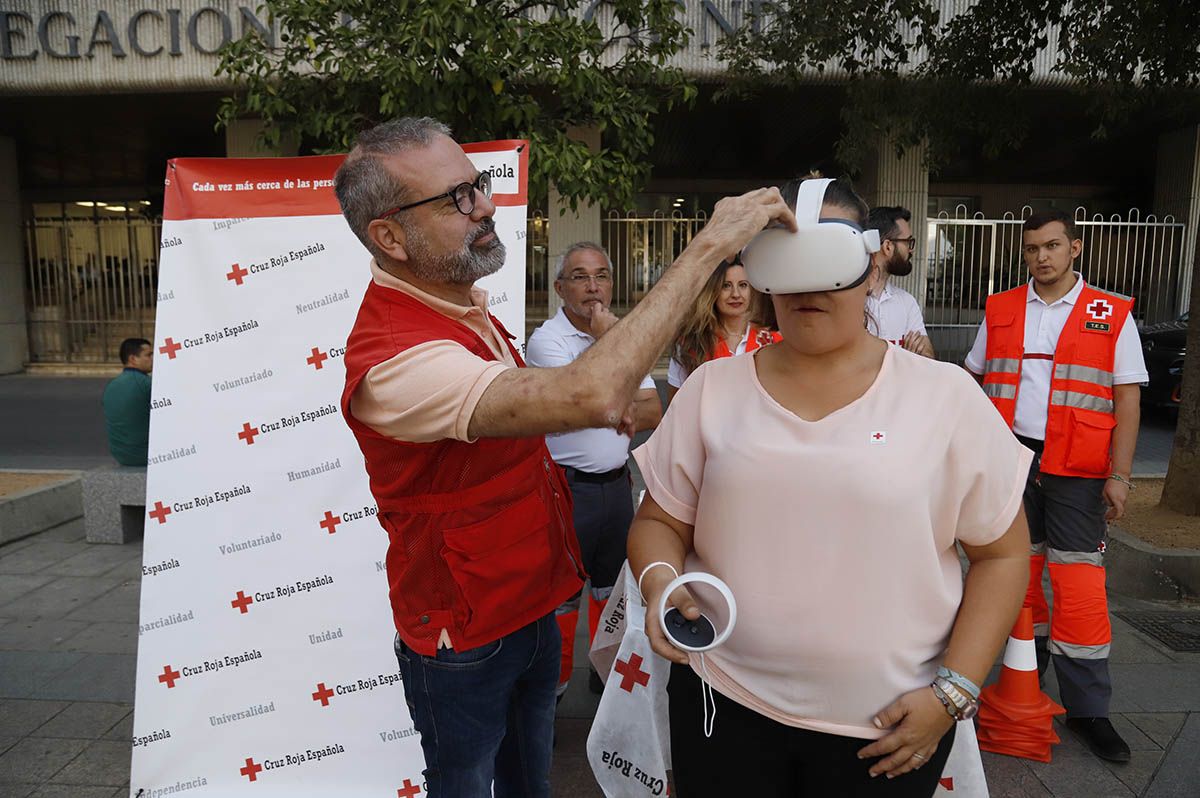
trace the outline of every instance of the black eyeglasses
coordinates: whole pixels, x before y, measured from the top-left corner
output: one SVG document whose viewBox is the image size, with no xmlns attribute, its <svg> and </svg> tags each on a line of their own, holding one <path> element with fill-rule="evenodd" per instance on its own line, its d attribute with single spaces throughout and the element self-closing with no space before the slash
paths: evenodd
<svg viewBox="0 0 1200 798">
<path fill-rule="evenodd" d="M 908 238 L 890 238 L 885 240 L 891 241 L 895 243 L 905 243 L 909 250 L 913 250 L 915 247 L 916 241 L 915 237 L 910 237 Z"/>
<path fill-rule="evenodd" d="M 379 215 L 376 219 L 385 219 L 398 213 L 418 206 L 448 198 L 452 200 L 458 212 L 464 215 L 469 215 L 474 211 L 476 191 L 489 199 L 492 195 L 491 174 L 485 171 L 480 173 L 473 182 L 462 182 L 449 191 L 442 194 L 390 209 Z"/>
</svg>

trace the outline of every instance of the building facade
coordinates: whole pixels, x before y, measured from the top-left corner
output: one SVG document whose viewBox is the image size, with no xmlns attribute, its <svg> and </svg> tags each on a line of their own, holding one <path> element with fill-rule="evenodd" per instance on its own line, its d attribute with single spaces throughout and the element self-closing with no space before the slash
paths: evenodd
<svg viewBox="0 0 1200 798">
<path fill-rule="evenodd" d="M 118 342 L 133 334 L 153 339 L 163 173 L 169 157 L 270 155 L 256 150 L 257 121 L 247 119 L 221 132 L 214 128 L 216 109 L 230 86 L 215 74 L 220 46 L 241 36 L 279 37 L 278 24 L 254 4 L 208 0 L 174 0 L 165 4 L 103 0 L 0 0 L 0 374 L 19 371 L 34 363 L 113 363 Z M 899 153 L 883 135 L 856 183 L 869 202 L 910 207 L 918 240 L 918 266 L 904 285 L 934 305 L 949 292 L 962 307 L 949 325 L 972 326 L 978 291 L 996 287 L 995 268 L 967 264 L 975 282 L 970 291 L 945 287 L 946 250 L 962 260 L 965 245 L 935 222 L 940 216 L 1001 221 L 1006 213 L 1019 217 L 1023 207 L 1082 207 L 1092 214 L 1172 218 L 1170 228 L 1148 230 L 1158 248 L 1171 247 L 1172 266 L 1146 278 L 1170 285 L 1162 314 L 1184 307 L 1200 206 L 1200 130 L 1147 120 L 1104 142 L 1093 139 L 1079 98 L 1054 78 L 1051 51 L 1038 58 L 1036 88 L 1028 93 L 1038 123 L 1036 136 L 998 160 L 967 154 L 930 176 L 920 149 Z M 839 133 L 844 88 L 835 74 L 814 75 L 811 85 L 789 90 L 768 89 L 746 100 L 718 102 L 713 95 L 725 71 L 716 54 L 720 40 L 747 22 L 746 10 L 758 0 L 680 0 L 694 36 L 675 62 L 701 83 L 701 96 L 694 108 L 666 112 L 657 119 L 652 179 L 632 210 L 584 206 L 566 213 L 553 189 L 545 199 L 538 231 L 540 275 L 530 275 L 544 313 L 553 297 L 547 271 L 566 246 L 584 238 L 649 251 L 646 218 L 688 218 L 691 231 L 719 196 L 783 180 L 816 166 L 833 175 L 840 169 L 830 156 Z M 658 255 L 642 254 L 627 294 L 633 302 L 686 236 L 669 231 Z M 582 129 L 575 133 L 596 148 L 602 144 L 598 130 Z M 996 248 L 999 227 L 970 247 Z M 604 15 L 604 3 L 593 0 L 582 7 L 585 14 Z M 965 3 L 946 0 L 948 12 Z"/>
</svg>

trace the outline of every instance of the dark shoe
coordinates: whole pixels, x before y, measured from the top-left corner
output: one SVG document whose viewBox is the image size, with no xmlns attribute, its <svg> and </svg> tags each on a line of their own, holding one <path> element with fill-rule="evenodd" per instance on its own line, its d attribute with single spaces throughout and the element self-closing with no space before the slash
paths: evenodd
<svg viewBox="0 0 1200 798">
<path fill-rule="evenodd" d="M 602 694 L 606 683 L 601 678 L 596 670 L 591 669 L 589 673 L 589 689 L 591 693 L 598 695 Z"/>
<path fill-rule="evenodd" d="M 1083 740 L 1094 754 L 1103 759 L 1114 762 L 1129 762 L 1131 757 L 1130 749 L 1115 729 L 1108 718 L 1088 718 L 1079 717 L 1066 719 L 1066 726 Z"/>
</svg>

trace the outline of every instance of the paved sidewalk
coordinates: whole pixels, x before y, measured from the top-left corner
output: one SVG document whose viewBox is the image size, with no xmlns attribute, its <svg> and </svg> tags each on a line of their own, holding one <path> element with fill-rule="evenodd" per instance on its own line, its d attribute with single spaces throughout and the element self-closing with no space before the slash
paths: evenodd
<svg viewBox="0 0 1200 798">
<path fill-rule="evenodd" d="M 141 545 L 91 545 L 84 542 L 82 524 L 76 521 L 0 548 L 0 794 L 6 798 L 44 797 L 103 798 L 128 795 Z M 1194 798 L 1200 794 L 1200 654 L 1178 654 L 1114 617 L 1114 721 L 1133 748 L 1133 762 L 1118 766 L 1097 760 L 1064 728 L 1051 765 L 984 754 L 992 798 Z M 601 797 L 585 758 L 586 736 L 598 699 L 587 691 L 585 624 L 580 624 L 576 645 L 578 669 L 559 711 L 553 795 L 563 798 Z M 1163 609 L 1159 605 L 1113 597 L 1114 609 Z M 1048 692 L 1056 697 L 1054 678 L 1048 679 Z"/>
<path fill-rule="evenodd" d="M 141 545 L 111 546 L 85 544 L 82 522 L 76 521 L 0 548 L 0 798 L 23 798 L 30 795 L 99 798 L 128 795 Z M 1114 720 L 1134 748 L 1132 763 L 1114 766 L 1097 760 L 1065 729 L 1058 727 L 1063 740 L 1049 765 L 984 754 L 993 798 L 1101 798 L 1133 796 L 1160 798 L 1200 797 L 1200 654 L 1178 654 L 1114 617 Z M 28 422 L 0 427 L 0 468 L 88 468 L 108 461 L 98 400 L 103 381 L 36 377 L 0 377 L 0 416 Z M 585 624 L 576 641 L 578 671 L 559 709 L 553 779 L 555 797 L 586 798 L 600 796 L 585 758 L 586 736 L 599 699 L 587 691 Z M 1165 472 L 1173 431 L 1160 420 L 1148 419 L 1139 437 L 1137 473 Z M 1162 608 L 1113 596 L 1114 609 Z M 1047 690 L 1056 697 L 1057 689 L 1051 676 Z"/>
<path fill-rule="evenodd" d="M 128 794 L 142 545 L 112 546 L 88 545 L 83 539 L 83 522 L 75 521 L 0 548 L 0 794 L 8 798 L 40 797 L 101 798 Z"/>
</svg>

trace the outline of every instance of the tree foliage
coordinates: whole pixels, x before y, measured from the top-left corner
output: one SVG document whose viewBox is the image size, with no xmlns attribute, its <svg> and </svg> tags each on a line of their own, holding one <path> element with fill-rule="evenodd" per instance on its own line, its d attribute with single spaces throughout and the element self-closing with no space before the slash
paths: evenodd
<svg viewBox="0 0 1200 798">
<path fill-rule="evenodd" d="M 1176 109 L 1194 114 L 1200 79 L 1200 4 L 1182 0 L 1113 2 L 1101 0 L 978 0 L 950 15 L 953 4 L 939 0 L 832 0 L 818 4 L 800 0 L 779 0 L 771 5 L 752 5 L 754 21 L 722 44 L 722 55 L 731 66 L 729 92 L 751 92 L 767 85 L 790 85 L 811 79 L 813 72 L 835 74 L 848 84 L 848 101 L 843 110 L 844 133 L 838 144 L 838 157 L 850 167 L 857 167 L 884 130 L 903 148 L 924 140 L 932 167 L 955 155 L 962 142 L 981 142 L 985 152 L 993 156 L 1021 144 L 1031 128 L 1018 92 L 1032 84 L 1067 86 L 1089 98 L 1095 136 L 1104 136 L 1110 127 L 1149 107 L 1163 116 Z"/>
<path fill-rule="evenodd" d="M 668 60 L 687 44 L 688 30 L 677 18 L 675 0 L 612 0 L 591 16 L 580 0 L 270 0 L 268 8 L 283 30 L 273 49 L 262 37 L 246 37 L 227 46 L 219 70 L 233 80 L 237 89 L 220 107 L 221 124 L 249 114 L 263 118 L 268 145 L 297 134 L 314 151 L 347 151 L 362 128 L 401 115 L 429 115 L 447 122 L 461 141 L 516 137 L 530 139 L 536 157 L 531 159 L 531 191 L 542 196 L 549 181 L 573 204 L 582 198 L 624 207 L 648 177 L 654 113 L 695 97 L 696 89 Z M 604 133 L 604 147 L 597 153 L 567 134 L 574 126 L 595 126 Z"/>
<path fill-rule="evenodd" d="M 722 53 L 731 66 L 730 92 L 746 92 L 765 85 L 790 85 L 810 80 L 813 72 L 834 72 L 848 83 L 848 100 L 842 111 L 845 130 L 838 146 L 838 158 L 849 167 L 859 165 L 884 132 L 901 148 L 926 141 L 929 165 L 934 168 L 966 141 L 982 142 L 985 152 L 994 155 L 1020 144 L 1030 129 L 1020 94 L 1034 83 L 1061 85 L 1086 96 L 1096 136 L 1136 114 L 1151 111 L 1158 117 L 1196 125 L 1200 97 L 1200 3 L 1186 0 L 979 0 L 949 16 L 942 13 L 953 5 L 935 0 L 777 0 L 773 7 L 755 6 L 757 18 L 724 44 Z M 1193 282 L 1182 403 L 1162 502 L 1180 512 L 1200 516 L 1200 267 L 1195 267 Z"/>
</svg>

